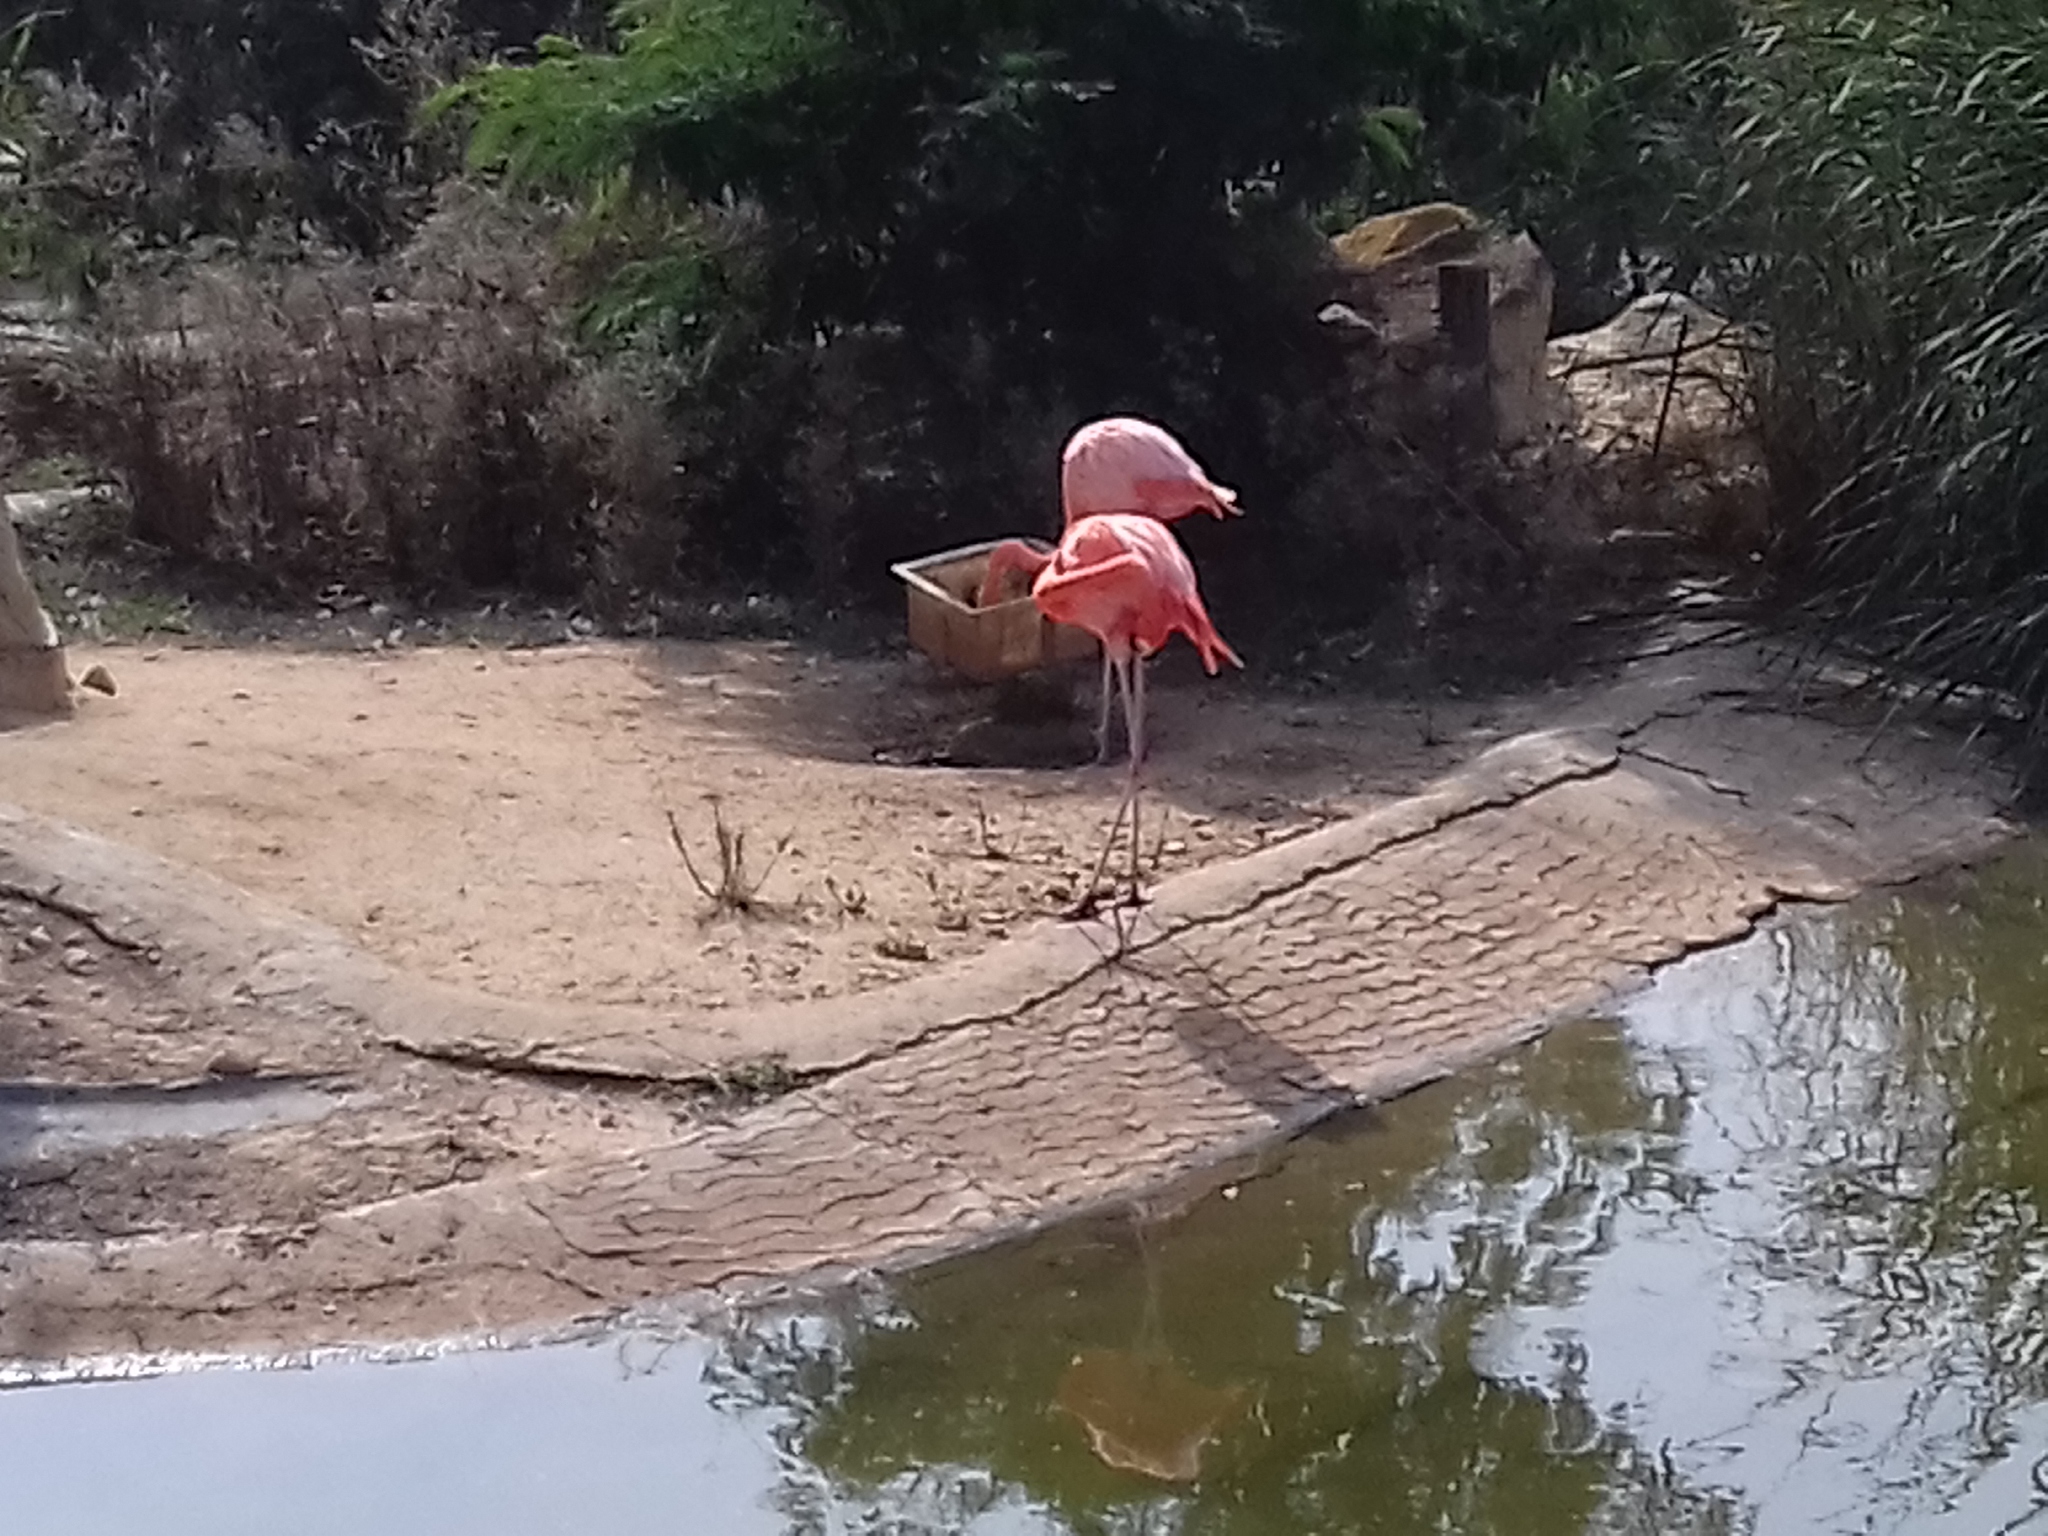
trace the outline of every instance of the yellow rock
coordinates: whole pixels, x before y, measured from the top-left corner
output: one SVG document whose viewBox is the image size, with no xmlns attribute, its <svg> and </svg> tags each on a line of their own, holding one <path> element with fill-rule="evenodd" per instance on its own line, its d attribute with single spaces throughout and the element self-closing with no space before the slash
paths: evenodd
<svg viewBox="0 0 2048 1536">
<path fill-rule="evenodd" d="M 1341 261 L 1351 268 L 1368 270 L 1416 254 L 1438 242 L 1452 243 L 1452 237 L 1467 235 L 1481 227 L 1478 215 L 1459 205 L 1437 201 L 1365 219 L 1330 242 Z"/>
</svg>

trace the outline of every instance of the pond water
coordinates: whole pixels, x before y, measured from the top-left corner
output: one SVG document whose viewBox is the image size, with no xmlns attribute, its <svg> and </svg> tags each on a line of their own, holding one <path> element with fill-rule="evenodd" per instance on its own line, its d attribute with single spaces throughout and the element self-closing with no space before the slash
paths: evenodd
<svg viewBox="0 0 2048 1536">
<path fill-rule="evenodd" d="M 273 1077 L 260 1079 L 227 1079 L 174 1087 L 67 1088 L 0 1079 L 0 1168 L 30 1167 L 68 1152 L 115 1147 L 152 1139 L 217 1137 L 235 1132 L 318 1119 L 350 1102 L 345 1094 L 309 1081 Z"/>
<path fill-rule="evenodd" d="M 1929 1533 L 2048 1532 L 2048 848 L 2028 845 L 1976 874 L 1775 922 L 1750 940 L 1673 967 L 1611 1018 L 1569 1026 L 1496 1066 L 1326 1129 L 1177 1213 L 1126 1210 L 801 1313 L 753 1317 L 698 1334 L 645 1321 L 566 1344 L 297 1370 L 218 1369 L 0 1391 L 0 1503 L 11 1531 L 320 1536 L 835 1533 L 1244 1533 Z"/>
</svg>

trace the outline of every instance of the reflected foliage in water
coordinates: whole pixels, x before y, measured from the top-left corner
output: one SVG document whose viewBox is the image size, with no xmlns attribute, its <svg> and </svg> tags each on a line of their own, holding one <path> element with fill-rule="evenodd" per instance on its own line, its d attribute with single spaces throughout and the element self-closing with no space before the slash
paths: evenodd
<svg viewBox="0 0 2048 1536">
<path fill-rule="evenodd" d="M 991 1503 L 1014 1490 L 1074 1531 L 1268 1532 L 1272 1531 L 1719 1532 L 1738 1528 L 1728 1505 L 1690 1489 L 1587 1402 L 1568 1347 L 1540 1382 L 1494 1380 L 1474 1354 L 1490 1316 L 1518 1299 L 1562 1304 L 1577 1295 L 1576 1267 L 1602 1246 L 1617 1204 L 1665 1175 L 1682 1102 L 1653 1103 L 1639 1092 L 1629 1051 L 1612 1027 L 1573 1030 L 1461 1089 L 1438 1088 L 1299 1144 L 1266 1174 L 1159 1223 L 1135 1211 L 931 1272 L 858 1318 L 759 1325 L 731 1341 L 726 1381 L 740 1396 L 797 1408 L 792 1442 L 844 1489 L 869 1489 L 884 1507 L 913 1492 L 927 1504 L 954 1478 Z M 1229 1397 L 1241 1405 L 1199 1457 L 1199 1479 L 1176 1489 L 1106 1464 L 1061 1394 L 1077 1360 L 1119 1360 L 1166 1430 L 1188 1414 L 1157 1386 L 1168 1371 L 1188 1396 Z M 813 1512 L 798 1528 L 830 1529 L 814 1491 L 792 1502 Z M 968 1511 L 946 1499 L 945 1530 Z"/>
<path fill-rule="evenodd" d="M 2041 1502 L 2032 1461 L 2048 1441 L 2048 1256 L 2040 1221 L 2048 1170 L 2048 851 L 2028 846 L 1983 872 L 1834 912 L 1807 913 L 1666 973 L 1618 1019 L 1570 1027 L 1491 1070 L 1427 1090 L 1298 1143 L 1253 1176 L 1169 1212 L 1130 1210 L 931 1271 L 839 1314 L 750 1324 L 728 1337 L 713 1373 L 735 1406 L 775 1406 L 786 1451 L 785 1511 L 794 1530 L 1157 1531 L 1212 1536 L 1276 1532 L 1726 1533 L 2015 1529 Z"/>
<path fill-rule="evenodd" d="M 1742 1143 L 1753 1162 L 1783 1171 L 1783 1222 L 1745 1256 L 1754 1272 L 1811 1288 L 1825 1317 L 1826 1371 L 1843 1380 L 1898 1384 L 1899 1415 L 1865 1465 L 1889 1480 L 1924 1476 L 1957 1498 L 1975 1469 L 2014 1450 L 2016 1418 L 2048 1401 L 2048 1242 L 2042 1222 L 2048 1163 L 2048 849 L 2030 843 L 1975 875 L 1932 883 L 1906 897 L 1851 909 L 1832 924 L 1800 923 L 1779 933 L 1792 983 L 1777 1037 L 1761 1045 L 1750 1072 L 1758 1111 L 1742 1125 Z"/>
</svg>

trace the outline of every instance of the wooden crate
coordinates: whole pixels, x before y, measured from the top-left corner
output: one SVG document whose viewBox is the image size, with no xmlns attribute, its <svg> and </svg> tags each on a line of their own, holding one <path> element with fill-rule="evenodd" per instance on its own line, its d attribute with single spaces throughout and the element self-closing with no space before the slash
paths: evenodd
<svg viewBox="0 0 2048 1536">
<path fill-rule="evenodd" d="M 974 607 L 973 598 L 999 540 L 976 544 L 893 565 L 890 570 L 906 585 L 909 636 L 912 644 L 934 661 L 977 681 L 994 682 L 1054 665 L 1091 658 L 1098 654 L 1098 641 L 1083 629 L 1046 620 L 1028 595 L 984 608 Z M 1026 540 L 1042 552 L 1051 548 L 1039 540 Z"/>
</svg>

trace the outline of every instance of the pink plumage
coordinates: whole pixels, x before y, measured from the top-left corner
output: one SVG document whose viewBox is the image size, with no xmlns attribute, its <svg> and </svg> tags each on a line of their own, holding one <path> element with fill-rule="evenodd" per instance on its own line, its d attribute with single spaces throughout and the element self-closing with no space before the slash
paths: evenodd
<svg viewBox="0 0 2048 1536">
<path fill-rule="evenodd" d="M 1130 817 L 1131 883 L 1135 900 L 1140 879 L 1139 765 L 1145 754 L 1144 660 L 1164 647 L 1177 632 L 1194 644 L 1211 676 L 1225 663 L 1243 665 L 1216 630 L 1202 602 L 1194 568 L 1171 530 L 1151 515 L 1107 512 L 1073 520 L 1032 584 L 1033 601 L 1045 618 L 1087 629 L 1101 641 L 1105 666 L 1104 709 L 1098 733 L 1106 754 L 1111 676 L 1123 698 L 1127 730 L 1128 774 L 1124 798 L 1087 887 L 1090 902 L 1126 811 Z"/>
<path fill-rule="evenodd" d="M 1102 707 L 1096 730 L 1100 761 L 1109 757 L 1109 727 L 1115 687 L 1124 697 L 1132 769 L 1143 754 L 1143 658 L 1162 648 L 1176 632 L 1193 642 L 1212 676 L 1223 662 L 1243 665 L 1216 631 L 1201 601 L 1192 564 L 1163 524 L 1202 510 L 1220 518 L 1238 514 L 1236 491 L 1215 483 L 1173 435 L 1154 423 L 1129 416 L 1089 421 L 1074 432 L 1063 450 L 1061 478 L 1064 530 L 1060 547 L 1049 555 L 1018 540 L 1005 540 L 992 550 L 974 597 L 983 608 L 1002 601 L 1025 578 L 1042 614 L 1096 633 L 1103 645 Z"/>
<path fill-rule="evenodd" d="M 1006 599 L 1005 588 L 1008 578 L 1015 573 L 1025 578 L 1026 588 L 1047 566 L 1053 557 L 1015 538 L 1000 543 L 991 551 L 975 596 L 977 606 L 986 608 Z"/>
<path fill-rule="evenodd" d="M 1184 635 L 1197 649 L 1209 674 L 1215 675 L 1223 663 L 1243 664 L 1218 634 L 1202 603 L 1193 566 L 1169 529 L 1146 515 L 1112 513 L 1085 517 L 1072 524 L 1033 586 L 1034 602 L 1048 618 L 1088 630 L 1099 638 L 1112 659 L 1148 657 L 1163 648 L 1175 632 Z"/>
<path fill-rule="evenodd" d="M 1187 450 L 1166 429 L 1136 417 L 1110 417 L 1083 424 L 1069 440 L 1062 454 L 1062 492 L 1064 520 L 1069 527 L 1082 518 L 1108 513 L 1128 513 L 1169 521 L 1204 510 L 1219 518 L 1238 513 L 1236 491 L 1215 484 Z"/>
</svg>

